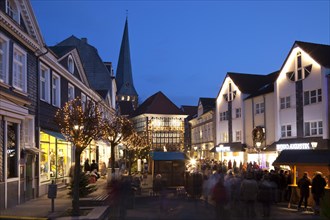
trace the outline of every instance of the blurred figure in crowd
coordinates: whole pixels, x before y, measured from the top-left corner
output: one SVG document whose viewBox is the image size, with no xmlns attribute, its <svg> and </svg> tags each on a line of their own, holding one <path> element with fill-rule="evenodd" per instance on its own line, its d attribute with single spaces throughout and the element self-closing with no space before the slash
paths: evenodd
<svg viewBox="0 0 330 220">
<path fill-rule="evenodd" d="M 307 208 L 307 204 L 310 193 L 309 192 L 309 186 L 311 185 L 311 181 L 309 177 L 307 172 L 304 172 L 303 176 L 298 182 L 298 187 L 300 190 L 300 199 L 298 205 L 298 211 L 302 210 L 301 209 L 302 202 L 304 201 L 304 207 L 306 212 Z"/>
<path fill-rule="evenodd" d="M 322 177 L 322 173 L 320 172 L 316 172 L 315 175 L 312 180 L 312 188 L 311 190 L 315 204 L 314 209 L 314 214 L 318 215 L 320 212 L 320 200 L 323 196 L 325 192 L 326 181 L 324 177 Z"/>
</svg>

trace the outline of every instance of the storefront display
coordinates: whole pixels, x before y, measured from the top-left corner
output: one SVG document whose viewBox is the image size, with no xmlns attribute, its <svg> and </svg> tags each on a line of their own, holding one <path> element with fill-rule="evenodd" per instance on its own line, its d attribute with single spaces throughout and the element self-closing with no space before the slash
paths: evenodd
<svg viewBox="0 0 330 220">
<path fill-rule="evenodd" d="M 41 131 L 40 134 L 40 148 L 42 152 L 40 155 L 40 181 L 43 182 L 48 181 L 52 178 L 58 179 L 63 178 L 69 175 L 69 172 L 72 160 L 71 153 L 71 145 L 70 143 L 55 137 L 51 135 Z"/>
</svg>

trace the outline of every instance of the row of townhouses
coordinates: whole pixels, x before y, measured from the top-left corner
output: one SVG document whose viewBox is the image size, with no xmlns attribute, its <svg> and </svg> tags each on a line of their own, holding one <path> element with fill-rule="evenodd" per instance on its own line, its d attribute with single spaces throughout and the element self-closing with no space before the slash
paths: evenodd
<svg viewBox="0 0 330 220">
<path fill-rule="evenodd" d="M 118 83 L 115 79 L 111 62 L 103 62 L 95 48 L 89 44 L 86 38 L 78 38 L 73 35 L 53 46 L 46 46 L 31 5 L 30 0 L 2 0 L 0 4 L 0 156 L 0 210 L 8 208 L 47 193 L 48 186 L 54 179 L 58 184 L 67 183 L 70 168 L 75 161 L 82 163 L 87 158 L 91 161 L 95 159 L 97 163 L 108 162 L 110 153 L 110 148 L 107 143 L 100 141 L 93 141 L 85 150 L 80 158 L 74 158 L 74 148 L 63 136 L 54 120 L 54 115 L 59 108 L 63 107 L 66 102 L 79 97 L 84 104 L 89 101 L 100 103 L 104 117 L 111 118 L 116 114 L 117 99 L 137 103 L 138 98 L 134 86 L 126 82 L 132 79 L 131 72 L 128 39 L 127 18 L 125 25 L 117 72 Z"/>
<path fill-rule="evenodd" d="M 319 44 L 296 41 L 293 45 L 279 70 L 266 75 L 228 72 L 224 79 L 216 98 L 199 98 L 197 115 L 189 121 L 191 128 L 191 148 L 192 154 L 199 159 L 210 159 L 231 161 L 237 164 L 249 162 L 256 162 L 263 168 L 274 169 L 273 164 L 281 151 L 286 150 L 296 150 L 292 157 L 299 157 L 301 150 L 329 149 L 329 85 L 330 63 L 330 46 Z M 327 165 L 320 170 L 328 174 Z"/>
</svg>

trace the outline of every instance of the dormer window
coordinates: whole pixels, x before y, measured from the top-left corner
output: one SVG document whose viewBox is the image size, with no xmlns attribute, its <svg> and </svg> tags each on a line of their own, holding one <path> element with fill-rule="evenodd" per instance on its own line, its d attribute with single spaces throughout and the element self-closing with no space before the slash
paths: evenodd
<svg viewBox="0 0 330 220">
<path fill-rule="evenodd" d="M 69 72 L 73 74 L 74 72 L 74 62 L 72 57 L 71 54 L 68 58 L 68 68 Z"/>
<path fill-rule="evenodd" d="M 6 13 L 14 20 L 18 23 L 20 24 L 20 14 L 18 8 L 13 0 L 7 0 L 6 3 Z"/>
<path fill-rule="evenodd" d="M 302 62 L 302 57 L 301 52 L 297 52 L 296 56 L 295 69 L 294 71 L 288 72 L 286 74 L 288 78 L 292 81 L 297 81 L 302 80 L 308 77 L 312 70 L 312 64 L 308 65 L 303 67 Z"/>
</svg>

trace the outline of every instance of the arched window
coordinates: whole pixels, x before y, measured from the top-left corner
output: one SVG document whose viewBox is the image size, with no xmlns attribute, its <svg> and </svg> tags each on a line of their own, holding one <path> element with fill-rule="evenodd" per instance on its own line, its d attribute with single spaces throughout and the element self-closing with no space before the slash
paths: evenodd
<svg viewBox="0 0 330 220">
<path fill-rule="evenodd" d="M 68 58 L 68 68 L 69 72 L 73 74 L 74 72 L 74 64 L 72 56 L 70 55 Z"/>
</svg>

